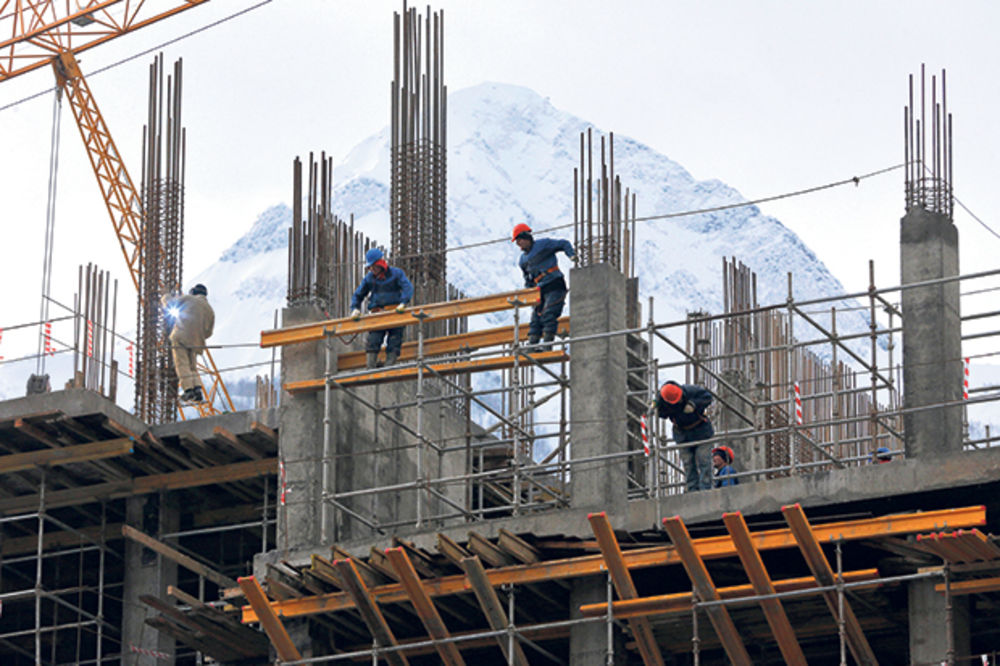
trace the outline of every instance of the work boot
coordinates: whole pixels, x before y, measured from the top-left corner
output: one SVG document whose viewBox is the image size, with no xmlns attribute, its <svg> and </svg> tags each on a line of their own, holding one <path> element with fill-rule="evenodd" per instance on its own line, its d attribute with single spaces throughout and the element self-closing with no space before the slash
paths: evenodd
<svg viewBox="0 0 1000 666">
<path fill-rule="evenodd" d="M 387 351 L 385 365 L 388 366 L 394 365 L 398 360 L 400 353 L 399 351 Z"/>
<path fill-rule="evenodd" d="M 191 401 L 197 403 L 203 402 L 204 400 L 201 386 L 196 386 L 191 389 L 192 393 Z"/>
<path fill-rule="evenodd" d="M 533 334 L 529 334 L 528 343 L 529 345 L 533 345 L 537 344 L 540 340 L 540 336 Z M 533 352 L 538 350 L 532 350 Z"/>
<path fill-rule="evenodd" d="M 543 336 L 543 342 L 548 343 L 541 348 L 541 351 L 551 351 L 552 347 L 552 343 L 554 340 L 555 334 L 550 332 L 546 332 Z"/>
<path fill-rule="evenodd" d="M 366 368 L 373 369 L 379 367 L 378 359 L 379 353 L 377 352 L 367 352 L 366 357 Z"/>
<path fill-rule="evenodd" d="M 181 395 L 181 400 L 185 402 L 192 402 L 192 389 L 185 389 Z"/>
</svg>

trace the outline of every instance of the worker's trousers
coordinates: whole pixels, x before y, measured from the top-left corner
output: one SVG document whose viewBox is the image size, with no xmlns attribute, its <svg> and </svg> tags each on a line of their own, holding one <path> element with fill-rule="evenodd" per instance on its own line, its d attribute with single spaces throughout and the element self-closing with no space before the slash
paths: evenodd
<svg viewBox="0 0 1000 666">
<path fill-rule="evenodd" d="M 394 353 L 398 356 L 400 352 L 403 338 L 404 326 L 395 328 L 375 331 L 370 331 L 367 336 L 366 352 L 378 352 L 381 347 L 383 339 L 385 339 L 386 351 L 387 354 Z"/>
<path fill-rule="evenodd" d="M 680 452 L 686 475 L 686 492 L 711 489 L 713 485 L 714 470 L 712 464 L 712 458 L 711 451 L 714 446 L 710 443 L 682 447 Z M 677 444 L 691 443 L 709 439 L 714 436 L 714 430 L 710 422 L 706 421 L 691 430 L 684 430 L 674 427 L 673 432 L 673 438 Z"/>
<path fill-rule="evenodd" d="M 181 389 L 185 391 L 195 387 L 201 387 L 202 385 L 197 369 L 197 357 L 199 350 L 192 349 L 181 345 L 173 344 L 171 348 L 175 371 L 177 375 Z"/>
<path fill-rule="evenodd" d="M 535 339 L 541 339 L 543 333 L 546 338 L 553 338 L 557 330 L 558 320 L 562 313 L 567 292 L 565 281 L 561 278 L 542 287 L 540 295 L 541 299 L 540 303 L 533 309 L 529 327 L 529 337 Z"/>
</svg>

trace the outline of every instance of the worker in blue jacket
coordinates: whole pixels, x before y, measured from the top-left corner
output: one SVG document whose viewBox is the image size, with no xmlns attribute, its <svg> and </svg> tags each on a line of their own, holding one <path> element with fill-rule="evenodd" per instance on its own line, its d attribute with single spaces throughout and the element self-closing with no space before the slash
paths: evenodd
<svg viewBox="0 0 1000 666">
<path fill-rule="evenodd" d="M 714 428 L 704 411 L 713 403 L 713 396 L 708 390 L 698 385 L 680 384 L 669 380 L 660 389 L 655 402 L 655 407 L 660 418 L 669 419 L 673 425 L 673 439 L 678 444 L 694 443 L 714 437 Z M 713 488 L 712 448 L 709 443 L 681 447 L 681 457 L 685 468 L 687 492 Z"/>
<path fill-rule="evenodd" d="M 397 267 L 389 267 L 380 248 L 372 248 L 366 253 L 365 262 L 368 271 L 353 295 L 351 306 L 351 318 L 358 321 L 361 317 L 361 305 L 364 298 L 368 296 L 368 312 L 374 313 L 393 308 L 397 312 L 403 312 L 413 295 L 413 286 L 403 270 Z M 382 367 L 378 360 L 378 355 L 384 338 L 386 350 L 386 365 L 392 365 L 397 361 L 401 350 L 404 327 L 399 327 L 368 332 L 366 348 L 368 368 Z"/>
<path fill-rule="evenodd" d="M 733 464 L 735 457 L 733 449 L 725 445 L 716 447 L 712 451 L 712 463 L 715 473 L 714 487 L 718 488 L 737 485 L 739 484 L 739 478 L 734 475 L 736 474 Z"/>
<path fill-rule="evenodd" d="M 575 252 L 571 243 L 563 239 L 533 239 L 531 228 L 527 224 L 520 223 L 513 228 L 512 239 L 523 252 L 518 262 L 524 276 L 526 287 L 540 287 L 540 300 L 533 310 L 529 328 L 529 344 L 536 344 L 541 340 L 550 343 L 554 340 L 558 325 L 558 321 L 563 309 L 567 292 L 566 282 L 559 268 L 556 253 L 562 251 L 571 259 L 575 257 Z"/>
</svg>

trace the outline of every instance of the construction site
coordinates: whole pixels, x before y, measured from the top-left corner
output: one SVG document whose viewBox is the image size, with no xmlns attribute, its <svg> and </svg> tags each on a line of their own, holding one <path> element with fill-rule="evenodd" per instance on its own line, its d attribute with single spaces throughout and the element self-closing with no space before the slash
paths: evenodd
<svg viewBox="0 0 1000 666">
<path fill-rule="evenodd" d="M 78 126 L 129 270 L 138 310 L 127 371 L 115 360 L 118 285 L 105 270 L 83 265 L 74 303 L 50 314 L 45 296 L 39 320 L 19 325 L 40 329 L 38 363 L 23 397 L 0 402 L 0 663 L 6 665 L 121 664 L 570 664 L 577 666 L 644 664 L 999 664 L 1000 635 L 1000 449 L 970 426 L 968 408 L 997 400 L 996 389 L 968 389 L 969 344 L 997 335 L 968 329 L 998 315 L 981 295 L 1000 270 L 961 273 L 952 187 L 952 128 L 942 73 L 911 75 L 903 122 L 904 189 L 898 225 L 901 274 L 891 285 L 877 285 L 871 266 L 868 290 L 797 301 L 790 272 L 786 301 L 759 303 L 755 271 L 735 256 L 719 265 L 725 309 L 656 322 L 653 297 L 639 297 L 637 196 L 616 172 L 614 137 L 579 133 L 578 166 L 567 177 L 576 261 L 565 271 L 572 290 L 554 344 L 529 343 L 528 323 L 539 289 L 468 295 L 447 280 L 447 98 L 443 13 L 406 7 L 395 14 L 390 110 L 391 238 L 373 238 L 333 205 L 333 159 L 311 154 L 288 166 L 293 219 L 288 235 L 287 301 L 278 321 L 254 342 L 276 358 L 270 376 L 259 379 L 254 409 L 237 410 L 209 348 L 202 356 L 203 401 L 180 399 L 161 302 L 184 285 L 185 138 L 181 63 L 151 62 L 141 178 L 133 182 L 75 58 L 80 52 L 199 4 L 178 0 L 151 11 L 140 3 L 113 18 L 98 1 L 37 8 L 0 6 L 7 29 L 0 43 L 0 81 L 50 67 Z M 713 395 L 711 443 L 735 450 L 738 485 L 686 493 L 684 448 L 651 403 L 666 379 L 704 386 Z M 365 274 L 364 253 L 377 246 L 411 278 L 415 294 L 408 308 L 351 318 L 351 295 Z M 398 364 L 367 368 L 362 333 L 401 327 L 407 332 Z M 55 349 L 50 327 L 57 319 L 72 325 L 72 375 L 49 377 L 44 361 Z M 837 332 L 846 302 L 867 317 L 868 331 Z M 118 377 L 134 377 L 134 408 L 124 409 Z M 483 327 L 484 316 L 499 312 L 510 324 Z"/>
</svg>

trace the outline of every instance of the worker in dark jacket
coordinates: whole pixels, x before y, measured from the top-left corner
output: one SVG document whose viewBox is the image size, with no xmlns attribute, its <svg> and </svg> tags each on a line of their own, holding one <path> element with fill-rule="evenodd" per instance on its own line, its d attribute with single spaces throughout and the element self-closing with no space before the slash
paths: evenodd
<svg viewBox="0 0 1000 666">
<path fill-rule="evenodd" d="M 514 227 L 511 240 L 523 251 L 518 263 L 523 273 L 526 287 L 538 287 L 540 291 L 540 301 L 533 309 L 529 329 L 529 344 L 536 344 L 541 340 L 551 343 L 554 339 L 558 325 L 558 321 L 563 309 L 567 292 L 566 282 L 559 268 L 556 253 L 562 251 L 571 259 L 575 257 L 575 252 L 571 243 L 563 239 L 534 239 L 530 226 L 521 222 Z"/>
<path fill-rule="evenodd" d="M 714 429 L 704 411 L 714 402 L 711 393 L 703 387 L 686 384 L 682 385 L 669 380 L 661 387 L 656 400 L 656 409 L 660 418 L 669 419 L 673 425 L 673 440 L 680 445 L 706 440 L 714 436 Z M 713 475 L 711 446 L 706 444 L 681 447 L 681 456 L 686 472 L 686 491 L 712 489 Z"/>
<path fill-rule="evenodd" d="M 355 320 L 360 320 L 362 300 L 368 295 L 368 312 L 373 313 L 391 309 L 402 313 L 413 295 L 413 286 L 403 270 L 397 267 L 389 267 L 380 248 L 372 248 L 366 253 L 365 261 L 368 272 L 354 293 L 351 304 L 351 317 Z M 366 347 L 367 368 L 381 367 L 378 356 L 384 338 L 386 350 L 386 365 L 392 365 L 397 361 L 401 350 L 404 326 L 368 332 Z"/>
<path fill-rule="evenodd" d="M 734 461 L 735 455 L 732 449 L 728 446 L 723 445 L 717 447 L 712 450 L 712 464 L 715 471 L 714 487 L 717 488 L 736 485 L 739 483 L 739 478 L 735 476 L 735 470 L 732 465 Z"/>
</svg>

